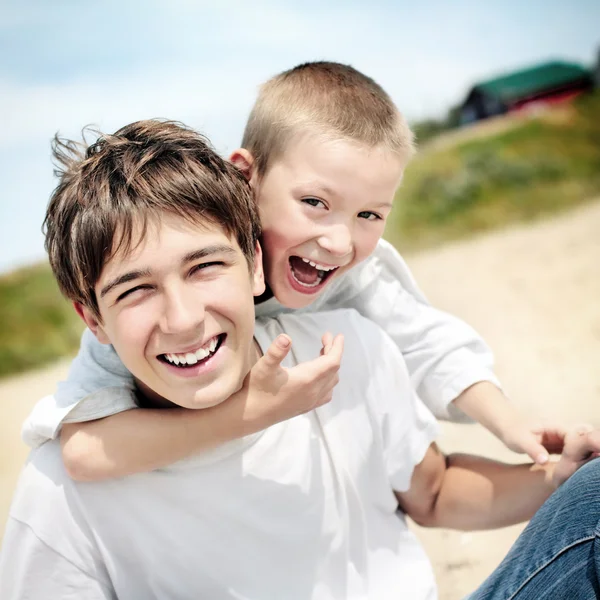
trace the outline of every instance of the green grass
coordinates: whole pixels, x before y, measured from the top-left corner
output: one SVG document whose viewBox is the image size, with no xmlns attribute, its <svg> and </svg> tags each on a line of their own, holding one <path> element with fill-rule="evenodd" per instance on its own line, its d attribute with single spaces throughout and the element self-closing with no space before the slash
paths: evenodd
<svg viewBox="0 0 600 600">
<path fill-rule="evenodd" d="M 47 263 L 21 269 L 0 277 L 0 306 L 2 306 L 2 319 L 0 319 L 0 377 L 16 373 L 45 364 L 60 357 L 74 353 L 78 348 L 83 325 L 71 306 L 62 296 Z"/>
<path fill-rule="evenodd" d="M 486 137 L 475 136 L 441 147 L 434 145 L 420 153 L 408 167 L 403 184 L 398 193 L 394 211 L 389 220 L 385 236 L 403 251 L 429 246 L 448 240 L 515 222 L 532 220 L 546 214 L 571 207 L 600 194 L 600 93 L 582 98 L 570 107 L 531 119 L 527 119 L 500 133 Z"/>
</svg>

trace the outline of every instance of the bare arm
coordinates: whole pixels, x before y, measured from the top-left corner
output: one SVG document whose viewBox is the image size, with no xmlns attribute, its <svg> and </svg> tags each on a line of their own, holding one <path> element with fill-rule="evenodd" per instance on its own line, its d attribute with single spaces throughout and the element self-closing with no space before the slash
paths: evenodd
<svg viewBox="0 0 600 600">
<path fill-rule="evenodd" d="M 475 456 L 461 455 L 444 456 L 434 444 L 428 450 L 424 459 L 415 469 L 409 492 L 396 493 L 401 508 L 418 523 L 424 526 L 471 530 L 491 529 L 515 524 L 530 519 L 552 492 L 583 464 L 600 450 L 600 434 L 596 432 L 588 433 L 575 432 L 565 439 L 565 449 L 559 461 L 542 466 L 529 464 L 509 465 Z"/>
<path fill-rule="evenodd" d="M 526 453 L 532 460 L 541 465 L 545 464 L 549 458 L 549 453 L 560 453 L 562 449 L 562 444 L 556 444 L 556 437 L 564 436 L 565 432 L 564 427 L 557 425 L 550 425 L 545 427 L 533 425 L 528 417 L 519 410 L 496 386 L 489 382 L 485 381 L 472 385 L 460 394 L 452 403 L 470 417 L 477 421 L 499 439 L 510 449 L 519 453 Z"/>
<path fill-rule="evenodd" d="M 81 423 L 68 423 L 63 425 L 61 435 L 62 456 L 69 476 L 77 481 L 92 481 L 125 476 L 138 472 L 144 472 L 163 467 L 183 459 L 198 451 L 209 449 L 246 434 L 239 414 L 229 417 L 229 413 L 236 413 L 231 402 L 209 409 L 194 411 L 181 408 L 128 410 L 102 419 Z"/>
<path fill-rule="evenodd" d="M 119 477 L 164 467 L 199 452 L 213 448 L 228 441 L 259 431 L 273 424 L 306 412 L 329 401 L 338 380 L 338 372 L 343 350 L 343 337 L 338 335 L 334 340 L 328 333 L 323 338 L 323 349 L 320 357 L 289 369 L 283 368 L 280 364 L 290 350 L 290 344 L 278 346 L 277 341 L 290 339 L 280 335 L 248 375 L 241 390 L 219 405 L 201 410 L 190 410 L 181 408 L 128 410 L 96 421 L 63 425 L 61 435 L 62 456 L 68 473 L 74 480 L 91 481 Z"/>
</svg>

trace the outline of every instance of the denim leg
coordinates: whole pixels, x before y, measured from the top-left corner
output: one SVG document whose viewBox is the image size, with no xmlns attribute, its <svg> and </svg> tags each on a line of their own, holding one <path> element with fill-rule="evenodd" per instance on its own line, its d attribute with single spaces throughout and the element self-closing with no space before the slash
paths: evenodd
<svg viewBox="0 0 600 600">
<path fill-rule="evenodd" d="M 500 565 L 472 595 L 468 596 L 468 600 L 591 600 L 600 597 L 600 541 L 599 537 L 600 505 L 600 459 L 595 459 L 581 468 L 550 497 L 537 512 Z"/>
</svg>

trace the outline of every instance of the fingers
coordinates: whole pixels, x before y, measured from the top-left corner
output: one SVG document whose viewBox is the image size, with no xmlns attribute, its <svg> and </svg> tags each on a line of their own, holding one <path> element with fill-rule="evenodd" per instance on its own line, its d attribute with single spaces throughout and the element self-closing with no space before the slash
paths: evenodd
<svg viewBox="0 0 600 600">
<path fill-rule="evenodd" d="M 523 444 L 523 450 L 536 464 L 543 465 L 547 463 L 549 459 L 549 454 L 545 447 L 534 439 L 525 441 Z"/>
<path fill-rule="evenodd" d="M 583 427 L 577 429 L 574 433 L 569 435 L 566 441 L 563 456 L 566 456 L 575 462 L 582 462 L 591 458 L 596 454 L 600 452 L 600 431 L 591 431 L 589 427 Z"/>
<path fill-rule="evenodd" d="M 324 355 L 328 353 L 331 347 L 333 341 L 333 337 L 331 333 L 330 332 L 326 332 L 322 337 L 322 346 L 321 355 Z"/>
<path fill-rule="evenodd" d="M 274 369 L 279 367 L 291 349 L 292 342 L 288 335 L 280 334 L 271 344 L 266 352 L 259 362 L 260 362 L 269 369 Z"/>
<path fill-rule="evenodd" d="M 532 429 L 532 430 L 538 441 L 545 449 L 550 454 L 561 454 L 563 450 L 567 432 L 565 428 L 561 426 L 556 426 L 552 426 L 540 427 Z"/>
<path fill-rule="evenodd" d="M 339 369 L 341 363 L 341 359 L 343 351 L 343 334 L 338 334 L 332 340 L 325 352 L 325 346 L 321 351 L 320 356 L 307 362 L 302 363 L 293 369 L 304 370 L 311 373 L 315 377 L 325 373 Z"/>
<path fill-rule="evenodd" d="M 344 338 L 342 334 L 336 335 L 331 344 L 327 353 L 327 355 L 330 359 L 332 363 L 338 366 L 341 364 L 341 360 L 343 352 L 344 342 Z"/>
</svg>

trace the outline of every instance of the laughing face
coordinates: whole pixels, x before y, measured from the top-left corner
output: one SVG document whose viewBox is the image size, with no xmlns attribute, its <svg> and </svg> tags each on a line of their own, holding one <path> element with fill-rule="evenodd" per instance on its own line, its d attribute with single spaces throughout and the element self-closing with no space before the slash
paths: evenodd
<svg viewBox="0 0 600 600">
<path fill-rule="evenodd" d="M 253 296 L 264 292 L 260 251 L 259 247 L 252 270 L 238 245 L 217 226 L 197 227 L 177 217 L 165 215 L 158 224 L 151 226 L 141 243 L 125 256 L 116 255 L 106 264 L 96 287 L 96 291 L 102 322 L 96 321 L 87 309 L 82 309 L 86 322 L 101 342 L 112 344 L 125 366 L 134 376 L 141 390 L 151 399 L 168 401 L 186 408 L 203 408 L 221 403 L 241 387 L 243 380 L 257 357 L 257 351 L 253 341 L 254 321 Z"/>
<path fill-rule="evenodd" d="M 290 308 L 300 308 L 309 304 L 335 279 L 371 254 L 383 233 L 386 219 L 390 212 L 395 191 L 399 185 L 403 170 L 402 165 L 395 155 L 381 148 L 370 148 L 351 142 L 327 139 L 307 134 L 298 138 L 268 169 L 260 181 L 254 176 L 251 181 L 256 191 L 263 232 L 262 241 L 266 279 L 279 302 Z"/>
</svg>

